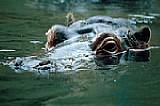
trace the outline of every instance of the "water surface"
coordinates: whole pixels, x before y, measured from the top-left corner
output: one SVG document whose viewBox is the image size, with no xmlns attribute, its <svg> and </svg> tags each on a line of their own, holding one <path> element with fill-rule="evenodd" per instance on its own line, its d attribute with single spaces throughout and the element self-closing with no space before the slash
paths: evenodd
<svg viewBox="0 0 160 106">
<path fill-rule="evenodd" d="M 21 73 L 17 73 L 7 66 L 0 65 L 0 105 L 5 106 L 39 106 L 43 105 L 48 106 L 87 106 L 95 106 L 99 105 L 106 106 L 159 106 L 160 102 L 160 91 L 159 93 L 160 85 L 160 56 L 160 48 L 152 48 L 150 51 L 150 61 L 146 62 L 128 62 L 124 64 L 120 64 L 107 69 L 85 70 L 75 73 L 70 74 L 64 73 L 51 73 L 49 77 L 50 78 L 27 72 Z M 150 45 L 155 46 L 160 46 L 160 37 L 159 33 L 160 29 L 160 19 L 159 15 L 160 11 L 160 2 L 157 0 L 110 0 L 98 2 L 98 0 L 79 0 L 81 1 L 71 0 L 66 1 L 60 0 L 19 0 L 21 1 L 13 0 L 1 0 L 0 7 L 0 50 L 9 50 L 7 51 L 0 51 L 0 61 L 4 61 L 10 58 L 26 56 L 37 55 L 44 53 L 43 49 L 46 40 L 44 34 L 52 24 L 65 24 L 65 15 L 69 12 L 73 12 L 78 21 L 80 19 L 85 19 L 91 16 L 98 15 L 105 15 L 113 17 L 119 17 L 128 19 L 134 18 L 134 15 L 154 16 L 154 19 L 151 23 L 150 21 L 144 22 L 142 17 L 140 19 L 140 23 L 136 26 L 149 25 L 152 31 L 152 37 Z M 38 41 L 42 43 L 34 43 L 30 41 Z M 137 20 L 140 17 L 136 17 Z"/>
</svg>

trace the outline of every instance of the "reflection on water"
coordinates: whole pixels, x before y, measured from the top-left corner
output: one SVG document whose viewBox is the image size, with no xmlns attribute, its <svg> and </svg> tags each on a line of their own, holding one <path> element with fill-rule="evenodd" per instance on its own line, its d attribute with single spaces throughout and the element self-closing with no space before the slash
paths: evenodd
<svg viewBox="0 0 160 106">
<path fill-rule="evenodd" d="M 159 106 L 160 102 L 159 100 L 160 96 L 159 90 L 160 88 L 160 75 L 159 71 L 160 67 L 160 60 L 159 56 L 160 50 L 159 48 L 150 48 L 149 52 L 145 52 L 146 58 L 136 58 L 139 61 L 145 60 L 145 62 L 138 62 L 134 61 L 135 58 L 128 58 L 130 61 L 124 64 L 112 65 L 108 68 L 91 70 L 89 69 L 70 74 L 64 73 L 54 73 L 50 74 L 50 79 L 36 77 L 32 74 L 27 72 L 18 74 L 6 66 L 0 65 L 0 105 L 5 106 L 39 106 L 43 105 L 48 106 L 54 105 L 55 106 L 65 106 L 67 105 L 72 106 L 79 105 L 96 106 L 98 105 L 107 106 Z M 64 24 L 65 16 L 66 12 L 75 12 L 77 19 L 84 19 L 87 17 L 95 15 L 106 15 L 114 17 L 128 18 L 130 14 L 134 15 L 139 14 L 139 15 L 152 16 L 157 17 L 150 23 L 140 23 L 140 25 L 148 25 L 151 27 L 152 33 L 151 45 L 159 45 L 160 39 L 159 33 L 160 27 L 159 19 L 160 7 L 160 0 L 67 0 L 19 0 L 21 1 L 13 0 L 1 0 L 0 7 L 0 50 L 16 50 L 13 52 L 0 51 L 0 61 L 4 61 L 8 58 L 21 57 L 33 55 L 38 55 L 44 52 L 41 48 L 44 47 L 45 38 L 44 33 L 51 25 L 59 23 Z M 137 56 L 135 55 L 141 56 L 141 54 L 135 54 L 131 52 L 129 55 Z M 124 63 L 121 60 L 117 62 Z M 148 62 L 148 55 L 150 55 L 149 60 Z M 39 42 L 33 42 L 31 41 L 41 41 Z M 134 20 L 136 19 L 133 15 Z"/>
<path fill-rule="evenodd" d="M 116 0 L 53 0 L 31 0 L 26 4 L 29 6 L 33 8 L 48 10 L 55 11 L 59 10 L 62 11 L 69 12 L 69 11 L 82 13 L 86 13 L 93 10 L 100 10 L 106 12 L 110 12 L 107 10 L 110 10 L 120 12 L 137 13 L 149 13 L 153 11 L 154 11 L 155 7 L 154 8 L 156 1 L 154 0 L 120 0 L 122 1 Z"/>
<path fill-rule="evenodd" d="M 149 49 L 143 50 L 137 51 L 139 50 L 134 49 L 130 49 L 132 50 L 127 51 L 124 53 L 119 54 L 115 56 L 109 56 L 97 57 L 95 58 L 96 60 L 97 65 L 102 67 L 103 65 L 103 67 L 107 65 L 114 65 L 123 64 L 127 64 L 127 62 L 132 62 L 130 61 L 134 62 L 132 61 L 137 62 L 148 62 L 150 59 L 150 51 Z"/>
<path fill-rule="evenodd" d="M 84 70 L 99 70 L 103 69 L 107 70 L 114 69 L 113 67 L 118 68 L 120 64 L 121 65 L 125 65 L 130 62 L 148 62 L 150 58 L 150 50 L 148 49 L 144 50 L 136 49 L 130 49 L 130 50 L 122 52 L 122 53 L 116 55 L 106 56 L 105 55 L 103 56 L 98 57 L 88 54 L 82 55 L 77 52 L 73 53 L 76 54 L 77 54 L 78 57 L 60 58 L 56 57 L 56 54 L 52 53 L 53 57 L 44 57 L 44 56 L 41 58 L 37 56 L 22 57 L 18 57 L 15 59 L 11 61 L 9 59 L 9 62 L 4 64 L 8 65 L 18 73 L 23 73 L 21 72 L 29 71 L 34 73 L 38 75 L 49 77 L 49 74 L 59 72 L 68 73 L 73 73 L 78 72 Z M 47 60 L 47 61 L 45 60 L 46 58 Z"/>
</svg>

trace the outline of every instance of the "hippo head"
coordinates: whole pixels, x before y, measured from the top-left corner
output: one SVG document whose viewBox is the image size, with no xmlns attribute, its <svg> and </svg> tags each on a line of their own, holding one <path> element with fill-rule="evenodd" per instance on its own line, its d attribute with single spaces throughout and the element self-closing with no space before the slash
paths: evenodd
<svg viewBox="0 0 160 106">
<path fill-rule="evenodd" d="M 47 41 L 45 45 L 45 48 L 49 50 L 50 49 L 55 47 L 53 46 L 57 46 L 55 45 L 59 43 L 62 42 L 67 39 L 66 36 L 67 38 L 65 31 L 66 33 L 66 27 L 61 25 L 55 25 L 51 27 L 45 34 L 47 37 Z"/>
<path fill-rule="evenodd" d="M 121 44 L 119 39 L 112 33 L 101 33 L 97 36 L 99 36 L 92 44 L 92 50 L 95 51 L 96 51 L 96 55 L 98 56 L 111 55 L 115 54 L 121 51 Z"/>
<path fill-rule="evenodd" d="M 131 48 L 136 49 L 143 49 L 148 48 L 150 39 L 151 37 L 151 31 L 149 27 L 142 27 L 141 29 L 130 36 L 129 39 L 130 44 Z"/>
</svg>

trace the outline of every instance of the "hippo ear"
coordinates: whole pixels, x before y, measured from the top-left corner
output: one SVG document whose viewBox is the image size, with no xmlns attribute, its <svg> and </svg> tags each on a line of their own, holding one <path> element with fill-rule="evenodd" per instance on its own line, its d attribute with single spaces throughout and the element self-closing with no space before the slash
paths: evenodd
<svg viewBox="0 0 160 106">
<path fill-rule="evenodd" d="M 137 39 L 135 40 L 142 41 L 148 43 L 151 37 L 151 31 L 149 27 L 142 27 L 139 31 L 135 32 L 133 36 Z"/>
</svg>

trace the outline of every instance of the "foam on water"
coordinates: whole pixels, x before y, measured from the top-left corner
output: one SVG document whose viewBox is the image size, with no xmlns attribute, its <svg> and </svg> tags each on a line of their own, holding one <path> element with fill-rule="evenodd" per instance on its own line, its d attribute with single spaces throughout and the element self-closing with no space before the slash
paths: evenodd
<svg viewBox="0 0 160 106">
<path fill-rule="evenodd" d="M 7 49 L 1 49 L 0 52 L 15 52 L 17 50 L 15 50 L 9 49 L 11 50 Z"/>
</svg>

